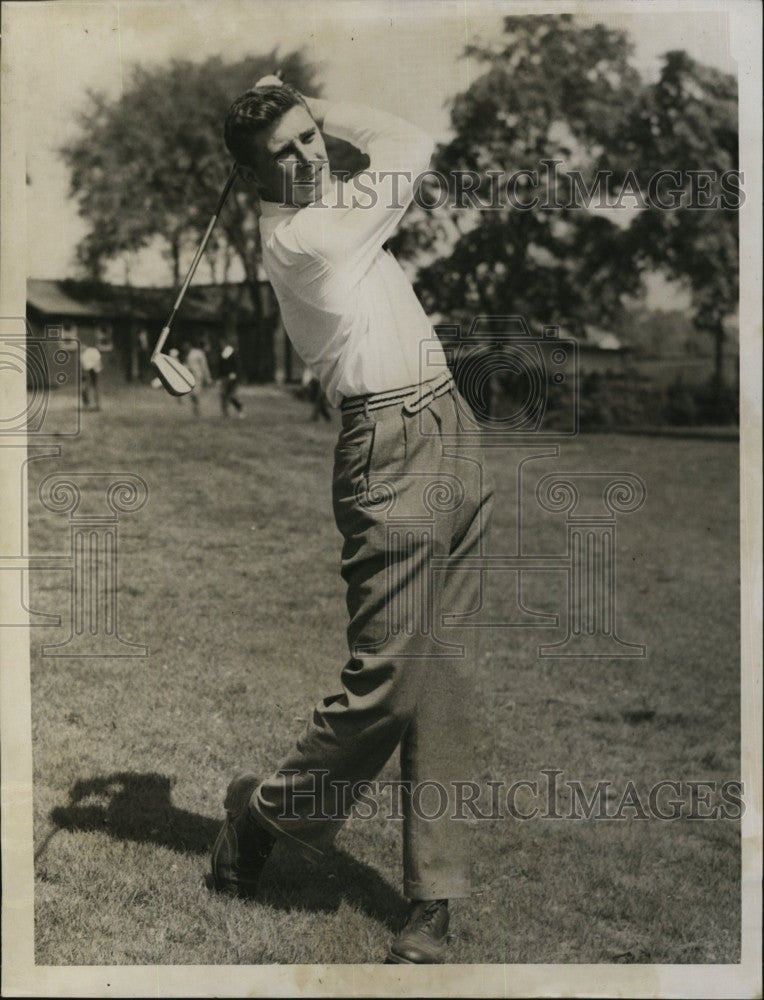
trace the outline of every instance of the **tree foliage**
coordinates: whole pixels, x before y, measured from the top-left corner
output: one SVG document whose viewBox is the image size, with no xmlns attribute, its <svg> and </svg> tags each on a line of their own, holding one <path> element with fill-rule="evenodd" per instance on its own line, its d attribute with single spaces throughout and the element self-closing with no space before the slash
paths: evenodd
<svg viewBox="0 0 764 1000">
<path fill-rule="evenodd" d="M 432 166 L 449 178 L 449 202 L 440 209 L 414 208 L 393 249 L 421 262 L 416 287 L 430 310 L 467 324 L 478 313 L 522 314 L 532 323 L 617 321 L 626 293 L 636 294 L 647 269 L 662 269 L 691 288 L 697 328 L 721 330 L 721 319 L 735 309 L 737 294 L 737 218 L 731 211 L 652 208 L 631 212 L 630 224 L 616 223 L 613 213 L 585 210 L 568 175 L 575 170 L 586 191 L 596 191 L 595 178 L 610 170 L 610 197 L 630 175 L 636 179 L 636 195 L 643 194 L 656 170 L 677 169 L 689 185 L 691 170 L 726 171 L 737 164 L 736 90 L 733 78 L 695 62 L 683 52 L 667 53 L 659 80 L 648 86 L 629 62 L 633 47 L 627 34 L 601 25 L 579 24 L 571 15 L 507 16 L 501 38 L 495 44 L 468 47 L 466 55 L 484 69 L 451 104 L 452 139 L 439 146 Z M 524 202 L 537 193 L 540 205 L 529 212 L 505 203 L 503 208 L 460 208 L 455 172 L 472 170 L 486 178 L 493 171 L 505 178 L 520 170 L 536 171 L 539 187 L 517 185 Z M 421 201 L 429 200 L 433 183 L 425 179 Z M 488 190 L 482 189 L 481 205 L 491 204 Z"/>
<path fill-rule="evenodd" d="M 202 63 L 179 60 L 158 68 L 133 67 L 130 83 L 119 100 L 113 101 L 99 93 L 89 92 L 88 103 L 79 116 L 79 136 L 60 150 L 71 172 L 70 192 L 91 229 L 78 248 L 78 259 L 92 278 L 100 276 L 107 261 L 142 250 L 158 239 L 172 263 L 175 281 L 178 285 L 180 262 L 184 250 L 199 243 L 231 166 L 221 133 L 225 114 L 232 100 L 279 64 L 285 79 L 307 94 L 317 94 L 316 71 L 299 52 L 280 58 L 273 52 L 228 63 L 214 57 Z M 258 252 L 257 199 L 240 186 L 232 192 L 207 253 L 222 275 L 237 257 L 249 281 L 256 282 Z"/>
<path fill-rule="evenodd" d="M 620 230 L 605 218 L 578 209 L 559 185 L 554 161 L 564 161 L 564 169 L 578 169 L 585 183 L 591 182 L 599 156 L 638 89 L 639 77 L 628 61 L 632 49 L 626 34 L 602 26 L 578 27 L 570 15 L 507 16 L 501 41 L 491 46 L 471 46 L 467 57 L 486 68 L 465 91 L 454 99 L 450 117 L 455 136 L 437 149 L 433 167 L 451 179 L 450 204 L 440 211 L 419 212 L 397 246 L 403 253 L 428 252 L 436 257 L 420 270 L 417 288 L 431 309 L 467 320 L 478 312 L 521 313 L 532 323 L 542 324 L 569 319 L 602 319 L 617 313 L 621 292 L 635 289 L 638 277 L 622 252 Z M 471 169 L 487 177 L 492 170 L 504 180 L 519 170 L 536 171 L 539 187 L 520 181 L 515 190 L 524 204 L 535 194 L 541 207 L 530 211 L 514 208 L 503 197 L 503 207 L 472 211 L 452 204 L 459 197 L 454 185 L 454 173 Z M 491 203 L 486 191 L 481 203 Z"/>
<path fill-rule="evenodd" d="M 683 51 L 666 52 L 658 81 L 641 89 L 605 159 L 619 177 L 637 164 L 643 194 L 645 180 L 669 169 L 678 175 L 674 197 L 678 206 L 670 209 L 652 208 L 639 212 L 632 225 L 630 239 L 644 265 L 662 269 L 685 284 L 691 293 L 696 330 L 713 335 L 717 355 L 716 378 L 721 383 L 725 318 L 736 311 L 738 299 L 738 201 L 734 186 L 722 180 L 738 167 L 737 85 L 734 77 L 698 63 Z"/>
<path fill-rule="evenodd" d="M 570 184 L 571 170 L 589 192 L 603 169 L 611 172 L 611 188 L 629 178 L 640 196 L 656 171 L 677 170 L 687 186 L 694 170 L 715 172 L 710 194 L 719 194 L 719 176 L 737 166 L 737 97 L 734 79 L 675 51 L 666 54 L 658 81 L 646 85 L 630 62 L 633 47 L 627 33 L 565 15 L 506 16 L 502 35 L 494 43 L 469 46 L 465 53 L 479 70 L 469 87 L 451 101 L 452 138 L 438 147 L 432 167 L 449 180 L 449 199 L 442 208 L 414 207 L 390 245 L 419 264 L 416 288 L 427 310 L 467 325 L 478 314 L 523 314 L 532 326 L 554 323 L 617 323 L 625 295 L 638 293 L 646 271 L 660 269 L 685 283 L 692 295 L 696 329 L 712 332 L 717 346 L 717 370 L 722 373 L 723 320 L 737 305 L 737 213 L 721 208 L 697 211 L 686 206 L 668 211 L 649 206 L 633 213 L 628 225 L 616 223 L 612 214 L 584 209 Z M 92 277 L 100 275 L 106 262 L 161 242 L 179 284 L 181 259 L 201 238 L 230 166 L 222 137 L 222 121 L 232 99 L 276 66 L 276 52 L 229 63 L 214 57 L 200 64 L 180 60 L 159 68 L 136 67 L 122 97 L 115 102 L 93 92 L 79 118 L 80 134 L 61 151 L 71 171 L 71 191 L 91 229 L 77 250 L 80 262 Z M 222 284 L 236 260 L 254 289 L 260 252 L 256 197 L 242 187 L 235 187 L 205 257 Z M 307 94 L 318 94 L 315 68 L 298 52 L 277 60 L 286 80 Z M 531 210 L 507 203 L 506 192 L 496 206 L 491 185 L 520 171 L 534 171 L 538 187 L 521 175 L 513 190 L 521 204 L 537 194 L 541 205 Z M 482 179 L 478 197 L 484 207 L 458 207 L 460 178 L 469 170 Z M 346 144 L 327 142 L 333 169 L 355 172 L 358 153 Z M 422 184 L 422 199 L 438 197 L 433 179 Z"/>
</svg>

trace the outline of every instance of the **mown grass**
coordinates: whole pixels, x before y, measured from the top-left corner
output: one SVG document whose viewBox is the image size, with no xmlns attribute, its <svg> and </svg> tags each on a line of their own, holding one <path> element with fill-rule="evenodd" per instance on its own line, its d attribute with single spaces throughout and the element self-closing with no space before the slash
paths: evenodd
<svg viewBox="0 0 764 1000">
<path fill-rule="evenodd" d="M 102 414 L 85 414 L 82 435 L 64 443 L 62 457 L 30 463 L 30 535 L 32 552 L 66 552 L 67 518 L 45 512 L 36 501 L 36 484 L 53 470 L 136 472 L 149 483 L 150 499 L 144 511 L 120 518 L 120 633 L 151 648 L 148 659 L 62 659 L 39 656 L 41 643 L 61 640 L 51 629 L 32 629 L 32 673 L 36 872 L 36 961 L 41 964 L 377 963 L 406 904 L 400 893 L 400 829 L 395 822 L 351 820 L 326 864 L 315 871 L 279 847 L 266 869 L 261 896 L 253 903 L 220 898 L 205 885 L 209 848 L 220 824 L 225 784 L 242 765 L 263 774 L 287 751 L 316 699 L 334 691 L 344 655 L 344 596 L 330 496 L 331 458 L 337 427 L 309 423 L 306 405 L 273 389 L 249 390 L 245 420 L 222 421 L 210 396 L 202 420 L 162 393 L 119 386 L 104 396 Z M 553 470 L 634 472 L 647 484 L 647 504 L 618 522 L 618 619 L 621 638 L 648 645 L 646 659 L 539 659 L 537 645 L 560 637 L 549 630 L 505 629 L 484 633 L 471 707 L 480 722 L 480 780 L 540 779 L 542 769 L 555 768 L 590 791 L 603 779 L 620 791 L 630 779 L 644 795 L 658 779 L 726 781 L 739 778 L 739 706 L 737 446 L 729 442 L 597 435 L 563 443 L 560 458 L 534 462 L 534 477 Z M 453 906 L 451 960 L 465 963 L 728 963 L 740 960 L 740 849 L 738 825 L 731 820 L 538 820 L 473 823 L 475 896 Z M 517 513 L 513 456 L 498 450 L 488 457 L 498 488 L 492 551 L 513 551 Z M 560 552 L 564 547 L 564 518 L 542 518 L 526 503 L 525 552 Z M 65 612 L 70 598 L 65 572 L 32 573 L 32 606 L 36 611 Z M 522 600 L 539 609 L 561 608 L 564 595 L 560 574 L 529 574 Z M 495 582 L 488 595 L 495 618 L 511 614 L 512 586 Z"/>
</svg>

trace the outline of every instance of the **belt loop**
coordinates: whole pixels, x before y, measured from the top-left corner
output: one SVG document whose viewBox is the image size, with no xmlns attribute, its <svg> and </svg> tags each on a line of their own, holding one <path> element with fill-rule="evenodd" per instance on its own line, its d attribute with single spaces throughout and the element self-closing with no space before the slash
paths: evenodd
<svg viewBox="0 0 764 1000">
<path fill-rule="evenodd" d="M 364 399 L 363 406 L 363 414 L 365 419 L 368 420 L 370 419 L 369 402 L 369 397 Z"/>
</svg>

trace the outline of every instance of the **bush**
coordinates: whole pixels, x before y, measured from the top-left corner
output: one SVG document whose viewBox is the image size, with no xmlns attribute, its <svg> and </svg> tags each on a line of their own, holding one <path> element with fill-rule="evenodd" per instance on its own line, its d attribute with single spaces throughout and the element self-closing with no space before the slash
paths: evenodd
<svg viewBox="0 0 764 1000">
<path fill-rule="evenodd" d="M 712 378 L 696 389 L 694 399 L 698 416 L 698 422 L 704 424 L 727 424 L 739 422 L 739 399 L 738 392 L 733 388 L 727 385 L 717 386 L 716 381 Z"/>
<path fill-rule="evenodd" d="M 663 408 L 666 423 L 675 426 L 690 426 L 698 423 L 698 409 L 695 398 L 695 394 L 683 381 L 682 376 L 678 375 L 672 384 L 667 388 Z"/>
<path fill-rule="evenodd" d="M 659 414 L 662 408 L 660 394 L 656 390 L 633 379 L 606 378 L 595 371 L 584 375 L 581 379 L 579 396 L 580 414 L 579 426 L 582 431 L 597 430 L 610 430 L 651 425 L 661 422 Z"/>
<path fill-rule="evenodd" d="M 735 423 L 738 419 L 738 398 L 735 390 L 726 386 L 719 392 L 712 379 L 700 386 L 690 386 L 685 383 L 681 374 L 665 389 L 634 373 L 624 377 L 589 371 L 580 378 L 578 397 L 580 431 L 603 431 L 645 427 L 714 425 Z M 516 379 L 506 377 L 495 382 L 490 405 L 491 417 L 501 419 L 523 411 L 525 385 Z M 571 425 L 571 392 L 549 383 L 543 424 L 546 431 L 566 431 Z M 486 399 L 482 410 L 478 406 L 478 412 L 485 412 Z"/>
<path fill-rule="evenodd" d="M 623 379 L 606 378 L 594 372 L 582 377 L 580 388 L 580 429 L 584 431 L 642 427 L 715 425 L 735 423 L 739 421 L 739 402 L 736 390 L 725 385 L 720 392 L 712 379 L 698 387 L 687 386 L 679 375 L 666 390 L 641 381 L 637 378 Z"/>
</svg>

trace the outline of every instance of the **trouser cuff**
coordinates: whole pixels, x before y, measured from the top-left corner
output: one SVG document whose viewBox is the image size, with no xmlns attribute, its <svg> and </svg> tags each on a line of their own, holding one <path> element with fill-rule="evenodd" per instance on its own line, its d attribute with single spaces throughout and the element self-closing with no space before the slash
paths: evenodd
<svg viewBox="0 0 764 1000">
<path fill-rule="evenodd" d="M 470 881 L 466 879 L 437 880 L 433 879 L 425 881 L 415 881 L 404 879 L 404 895 L 409 899 L 424 900 L 462 898 L 469 897 L 472 891 Z"/>
</svg>

